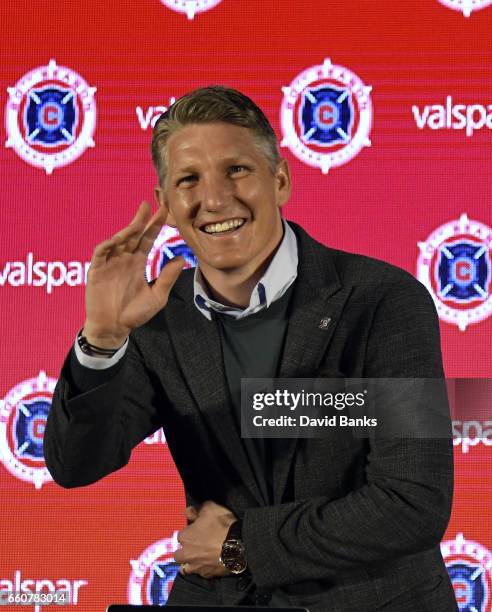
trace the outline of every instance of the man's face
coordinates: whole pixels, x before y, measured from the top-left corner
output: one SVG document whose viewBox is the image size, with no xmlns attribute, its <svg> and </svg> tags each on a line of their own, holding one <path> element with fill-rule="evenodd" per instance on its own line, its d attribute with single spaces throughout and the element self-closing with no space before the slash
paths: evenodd
<svg viewBox="0 0 492 612">
<path fill-rule="evenodd" d="M 159 204 L 167 208 L 169 213 L 167 223 L 178 228 L 182 237 L 194 252 L 205 275 L 214 271 L 237 272 L 252 275 L 258 270 L 280 242 L 282 235 L 281 217 L 279 208 L 287 201 L 290 194 L 290 177 L 286 162 L 282 161 L 273 174 L 266 158 L 255 144 L 250 129 L 225 123 L 190 124 L 180 129 L 169 138 L 167 145 L 167 173 L 164 186 L 155 190 Z"/>
</svg>

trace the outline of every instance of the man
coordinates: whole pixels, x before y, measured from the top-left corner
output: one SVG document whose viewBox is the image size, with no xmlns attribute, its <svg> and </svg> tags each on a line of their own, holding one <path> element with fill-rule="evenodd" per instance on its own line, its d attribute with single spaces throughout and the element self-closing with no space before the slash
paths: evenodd
<svg viewBox="0 0 492 612">
<path fill-rule="evenodd" d="M 300 227 L 281 218 L 280 209 L 290 196 L 291 180 L 287 163 L 278 153 L 274 132 L 260 109 L 249 98 L 232 89 L 213 87 L 196 90 L 176 102 L 155 124 L 152 155 L 160 179 L 155 195 L 160 209 L 151 217 L 149 204 L 142 204 L 131 224 L 95 248 L 88 279 L 85 323 L 60 375 L 45 433 L 45 459 L 54 480 L 66 487 L 87 485 L 128 463 L 132 448 L 161 426 L 185 486 L 189 524 L 180 534 L 176 561 L 182 565 L 169 598 L 171 603 L 217 604 L 304 605 L 315 611 L 445 611 L 457 609 L 438 544 L 449 520 L 452 492 L 452 449 L 450 440 L 398 439 L 370 441 L 357 438 L 264 440 L 241 439 L 239 431 L 240 379 L 256 377 L 442 377 L 438 325 L 432 301 L 424 287 L 404 271 L 376 260 L 328 249 L 310 238 Z M 147 285 L 143 273 L 148 253 L 164 222 L 177 228 L 198 259 L 198 269 L 182 271 L 179 257 L 167 264 L 154 284 Z"/>
</svg>

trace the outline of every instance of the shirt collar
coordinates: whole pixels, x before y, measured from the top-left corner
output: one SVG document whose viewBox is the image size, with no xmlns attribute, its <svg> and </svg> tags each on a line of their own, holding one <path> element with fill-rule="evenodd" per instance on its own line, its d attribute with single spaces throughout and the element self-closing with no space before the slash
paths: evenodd
<svg viewBox="0 0 492 612">
<path fill-rule="evenodd" d="M 270 306 L 272 302 L 282 297 L 297 277 L 298 255 L 297 240 L 295 234 L 286 221 L 282 219 L 284 233 L 281 243 L 267 269 L 253 289 L 248 307 L 244 309 L 228 306 L 214 300 L 208 295 L 204 278 L 198 266 L 195 268 L 194 281 L 194 302 L 199 311 L 209 320 L 211 320 L 211 310 L 239 319 L 246 317 Z"/>
</svg>

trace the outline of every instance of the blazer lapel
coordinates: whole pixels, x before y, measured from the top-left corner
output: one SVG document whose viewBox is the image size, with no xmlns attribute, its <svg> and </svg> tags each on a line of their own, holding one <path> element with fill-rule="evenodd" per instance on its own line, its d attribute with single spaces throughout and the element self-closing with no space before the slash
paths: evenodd
<svg viewBox="0 0 492 612">
<path fill-rule="evenodd" d="M 170 299 L 165 309 L 165 313 L 168 323 L 170 336 L 182 371 L 209 434 L 216 437 L 217 444 L 226 454 L 230 462 L 235 468 L 250 494 L 249 504 L 254 503 L 261 505 L 263 499 L 243 447 L 240 436 L 233 417 L 228 385 L 225 376 L 219 332 L 215 320 L 208 321 L 197 309 L 193 302 L 193 291 L 186 288 L 184 299 Z M 179 283 L 182 291 L 184 283 Z"/>
<path fill-rule="evenodd" d="M 290 309 L 288 329 L 279 371 L 279 378 L 312 378 L 320 366 L 336 327 L 345 304 L 351 292 L 351 287 L 342 287 L 335 269 L 333 261 L 326 248 L 316 243 L 299 227 L 291 223 L 296 232 L 299 242 L 299 258 L 298 275 Z M 286 486 L 297 443 L 297 438 L 275 440 L 275 449 L 273 470 L 274 480 L 274 503 L 281 503 Z"/>
</svg>

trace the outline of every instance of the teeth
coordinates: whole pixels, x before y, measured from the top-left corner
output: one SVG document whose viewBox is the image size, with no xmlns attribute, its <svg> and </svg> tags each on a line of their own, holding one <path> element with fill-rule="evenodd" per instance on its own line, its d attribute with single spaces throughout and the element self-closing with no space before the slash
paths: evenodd
<svg viewBox="0 0 492 612">
<path fill-rule="evenodd" d="M 244 223 L 244 219 L 235 218 L 237 219 L 231 219 L 226 221 L 222 223 L 209 224 L 204 227 L 205 233 L 221 233 L 240 226 Z"/>
</svg>

